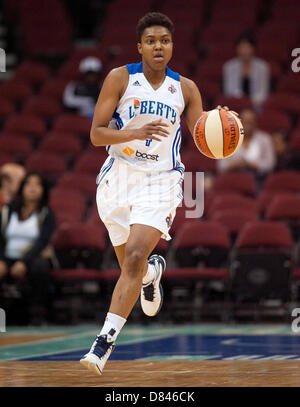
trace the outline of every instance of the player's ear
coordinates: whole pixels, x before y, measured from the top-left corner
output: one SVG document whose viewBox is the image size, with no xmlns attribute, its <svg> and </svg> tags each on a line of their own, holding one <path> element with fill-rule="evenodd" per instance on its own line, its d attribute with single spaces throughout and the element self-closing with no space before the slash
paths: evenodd
<svg viewBox="0 0 300 407">
<path fill-rule="evenodd" d="M 142 47 L 141 42 L 138 42 L 137 45 L 137 47 L 139 54 L 142 54 Z"/>
</svg>

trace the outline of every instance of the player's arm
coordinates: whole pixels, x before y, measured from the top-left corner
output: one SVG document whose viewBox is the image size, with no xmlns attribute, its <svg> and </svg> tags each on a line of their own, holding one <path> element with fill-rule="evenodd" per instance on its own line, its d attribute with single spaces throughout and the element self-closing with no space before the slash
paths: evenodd
<svg viewBox="0 0 300 407">
<path fill-rule="evenodd" d="M 196 123 L 199 118 L 203 112 L 202 99 L 198 88 L 196 84 L 191 80 L 185 77 L 181 77 L 181 83 L 182 91 L 185 103 L 185 107 L 184 114 L 186 122 L 191 134 L 193 134 L 193 130 Z"/>
<path fill-rule="evenodd" d="M 158 141 L 162 141 L 157 135 L 167 137 L 168 133 L 165 127 L 167 126 L 159 120 L 148 124 L 139 129 L 129 130 L 119 130 L 108 128 L 109 123 L 113 115 L 119 101 L 127 86 L 128 80 L 128 71 L 126 67 L 121 67 L 112 70 L 105 79 L 95 108 L 90 134 L 91 143 L 95 146 L 103 146 L 122 143 L 137 139 L 146 140 L 148 137 Z"/>
</svg>

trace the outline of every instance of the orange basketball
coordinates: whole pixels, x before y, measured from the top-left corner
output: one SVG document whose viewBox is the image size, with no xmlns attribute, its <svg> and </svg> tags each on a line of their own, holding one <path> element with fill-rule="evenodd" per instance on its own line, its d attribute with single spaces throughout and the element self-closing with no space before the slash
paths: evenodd
<svg viewBox="0 0 300 407">
<path fill-rule="evenodd" d="M 236 152 L 243 142 L 244 130 L 240 119 L 233 113 L 229 111 L 215 109 L 204 113 L 203 113 L 196 123 L 193 133 L 194 142 L 201 153 L 208 157 L 215 159 L 220 159 L 228 157 L 232 155 Z"/>
</svg>

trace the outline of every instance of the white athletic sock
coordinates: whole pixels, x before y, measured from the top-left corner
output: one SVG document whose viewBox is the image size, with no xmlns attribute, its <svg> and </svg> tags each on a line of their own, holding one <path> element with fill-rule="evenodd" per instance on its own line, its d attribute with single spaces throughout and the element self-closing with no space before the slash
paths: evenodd
<svg viewBox="0 0 300 407">
<path fill-rule="evenodd" d="M 127 320 L 120 316 L 112 313 L 108 312 L 102 329 L 101 330 L 99 335 L 107 335 L 107 341 L 110 342 L 115 342 L 115 341 L 117 337 Z"/>
<path fill-rule="evenodd" d="M 148 262 L 148 269 L 146 274 L 143 278 L 143 284 L 145 285 L 153 281 L 156 276 L 156 270 L 153 264 L 149 264 Z"/>
</svg>

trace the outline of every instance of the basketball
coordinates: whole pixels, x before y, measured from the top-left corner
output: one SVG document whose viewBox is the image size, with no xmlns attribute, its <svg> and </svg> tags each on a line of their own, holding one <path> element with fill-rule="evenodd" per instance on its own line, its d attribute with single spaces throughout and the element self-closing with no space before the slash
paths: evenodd
<svg viewBox="0 0 300 407">
<path fill-rule="evenodd" d="M 216 159 L 220 159 L 228 157 L 234 154 L 242 144 L 243 140 L 244 130 L 240 119 L 233 113 L 229 111 L 215 109 L 207 112 L 204 112 L 198 120 L 194 128 L 193 134 L 194 142 L 201 153 L 210 158 Z"/>
</svg>

